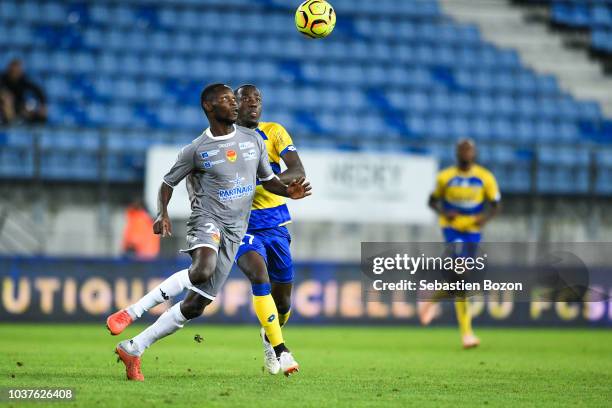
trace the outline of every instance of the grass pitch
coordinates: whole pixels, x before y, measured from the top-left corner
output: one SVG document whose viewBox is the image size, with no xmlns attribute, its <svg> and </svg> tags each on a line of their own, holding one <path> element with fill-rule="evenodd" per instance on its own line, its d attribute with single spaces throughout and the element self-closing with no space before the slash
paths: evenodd
<svg viewBox="0 0 612 408">
<path fill-rule="evenodd" d="M 374 406 L 610 406 L 612 399 L 612 330 L 478 329 L 483 344 L 479 349 L 465 351 L 460 348 L 457 331 L 449 328 L 300 327 L 288 325 L 284 335 L 301 366 L 300 373 L 292 377 L 272 376 L 263 372 L 261 347 L 256 326 L 229 326 L 191 325 L 154 345 L 143 357 L 144 383 L 126 382 L 122 365 L 115 362 L 114 347 L 117 341 L 136 334 L 143 326 L 130 327 L 123 336 L 111 337 L 102 325 L 1 324 L 0 332 L 0 386 L 29 388 L 34 387 L 70 387 L 76 389 L 76 401 L 51 403 L 52 407 L 171 407 L 222 406 L 269 407 Z M 50 404 L 42 402 L 3 402 L 0 406 L 39 407 Z M 193 339 L 198 333 L 204 339 L 200 344 Z"/>
</svg>

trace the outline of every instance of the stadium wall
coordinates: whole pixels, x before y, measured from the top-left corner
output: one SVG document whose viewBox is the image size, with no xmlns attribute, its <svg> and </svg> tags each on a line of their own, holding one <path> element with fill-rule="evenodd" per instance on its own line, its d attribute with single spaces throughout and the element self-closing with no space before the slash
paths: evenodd
<svg viewBox="0 0 612 408">
<path fill-rule="evenodd" d="M 143 196 L 142 185 L 114 185 L 106 189 L 102 186 L 48 184 L 6 183 L 0 186 L 0 243 L 0 254 L 15 255 L 75 256 L 116 257 L 121 255 L 120 244 L 125 223 L 124 210 L 133 198 Z M 487 226 L 484 237 L 488 242 L 537 241 L 578 242 L 607 241 L 612 234 L 612 215 L 609 211 L 609 199 L 593 197 L 505 195 L 502 214 Z M 349 223 L 329 222 L 296 222 L 289 226 L 293 236 L 292 249 L 296 260 L 358 262 L 361 241 L 429 242 L 442 240 L 437 225 L 419 225 L 407 223 L 386 224 L 376 223 L 362 223 L 357 221 Z M 179 248 L 183 247 L 186 228 L 184 219 L 173 219 L 174 235 L 162 241 L 161 258 L 175 257 Z"/>
<path fill-rule="evenodd" d="M 107 315 L 132 303 L 170 274 L 189 265 L 188 258 L 143 262 L 123 260 L 72 258 L 34 258 L 4 257 L 0 260 L 0 322 L 96 322 L 103 323 Z M 296 266 L 296 279 L 293 298 L 292 323 L 305 324 L 417 324 L 416 302 L 403 292 L 396 292 L 389 298 L 376 297 L 363 291 L 359 263 L 300 262 Z M 518 325 L 537 326 L 612 326 L 612 301 L 581 303 L 531 301 L 527 302 L 514 301 L 509 296 L 500 299 L 472 300 L 471 305 L 477 324 L 496 326 Z M 200 322 L 229 323 L 256 323 L 252 308 L 250 284 L 235 267 L 216 301 L 207 308 Z M 452 303 L 443 302 L 442 313 L 434 322 L 441 324 L 455 323 Z M 152 321 L 170 305 L 162 304 L 151 311 L 143 320 Z M 612 295 L 612 283 L 602 289 Z"/>
</svg>

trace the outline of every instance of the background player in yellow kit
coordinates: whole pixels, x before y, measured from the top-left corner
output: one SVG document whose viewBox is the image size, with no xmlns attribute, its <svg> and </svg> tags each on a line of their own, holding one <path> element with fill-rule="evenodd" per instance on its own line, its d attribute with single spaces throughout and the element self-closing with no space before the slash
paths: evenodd
<svg viewBox="0 0 612 408">
<path fill-rule="evenodd" d="M 278 359 L 282 352 L 287 351 L 283 338 L 281 328 L 287 321 L 290 314 L 292 285 L 294 273 L 290 250 L 291 237 L 285 226 L 292 221 L 284 199 L 277 195 L 268 193 L 259 185 L 257 185 L 247 232 L 236 256 L 236 263 L 252 283 L 254 309 L 262 326 L 261 334 L 264 347 L 264 363 L 270 373 L 275 374 L 280 370 Z M 259 122 L 262 110 L 262 94 L 254 85 L 244 85 L 234 90 L 239 107 L 238 125 L 254 129 L 262 138 L 266 146 L 271 167 L 280 180 L 294 180 L 305 176 L 304 168 L 290 136 L 281 124 L 270 122 Z M 240 154 L 248 154 L 248 147 L 240 146 Z M 287 170 L 281 172 L 280 159 L 287 165 Z"/>
<path fill-rule="evenodd" d="M 458 142 L 456 147 L 457 165 L 441 170 L 438 175 L 434 192 L 430 196 L 429 205 L 439 216 L 440 224 L 446 243 L 452 243 L 456 242 L 476 244 L 480 242 L 482 228 L 499 212 L 501 196 L 495 177 L 489 170 L 475 163 L 476 151 L 474 142 L 470 139 L 463 139 Z M 457 298 L 455 302 L 456 312 L 464 349 L 478 346 L 480 341 L 474 334 L 472 330 L 467 298 Z M 419 303 L 419 315 L 421 322 L 425 325 L 429 324 L 435 315 L 435 302 L 429 301 Z"/>
</svg>

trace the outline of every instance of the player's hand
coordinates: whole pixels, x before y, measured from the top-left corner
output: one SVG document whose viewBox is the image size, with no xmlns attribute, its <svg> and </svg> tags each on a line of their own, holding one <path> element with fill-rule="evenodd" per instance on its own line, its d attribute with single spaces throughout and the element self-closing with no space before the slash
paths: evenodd
<svg viewBox="0 0 612 408">
<path fill-rule="evenodd" d="M 485 216 L 481 215 L 476 216 L 476 217 L 474 222 L 476 226 L 480 227 L 484 227 L 488 220 Z"/>
<path fill-rule="evenodd" d="M 172 225 L 170 220 L 167 215 L 163 216 L 159 214 L 153 225 L 153 233 L 159 235 L 160 233 L 162 237 L 171 236 L 172 234 Z"/>
<path fill-rule="evenodd" d="M 447 210 L 449 211 L 444 211 L 444 215 L 447 219 L 449 221 L 453 221 L 459 214 L 457 211 L 453 210 Z"/>
<path fill-rule="evenodd" d="M 288 185 L 287 190 L 288 196 L 293 199 L 300 199 L 311 195 L 311 189 L 310 183 L 306 181 L 305 177 L 301 177 L 294 180 Z"/>
</svg>

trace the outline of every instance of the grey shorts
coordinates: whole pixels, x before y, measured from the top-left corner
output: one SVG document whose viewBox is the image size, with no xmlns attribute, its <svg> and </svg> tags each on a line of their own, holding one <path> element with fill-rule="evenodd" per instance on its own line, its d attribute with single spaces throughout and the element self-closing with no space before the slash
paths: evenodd
<svg viewBox="0 0 612 408">
<path fill-rule="evenodd" d="M 182 249 L 179 251 L 189 253 L 197 248 L 206 247 L 214 249 L 217 253 L 217 258 L 216 267 L 212 277 L 207 282 L 189 288 L 207 299 L 214 300 L 227 278 L 232 267 L 240 242 L 235 242 L 227 238 L 222 229 L 218 227 L 218 223 L 212 219 L 205 219 L 195 227 L 190 228 L 187 237 L 187 249 Z"/>
</svg>

